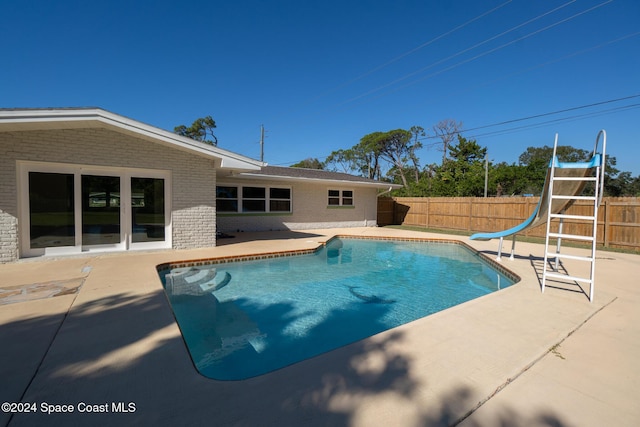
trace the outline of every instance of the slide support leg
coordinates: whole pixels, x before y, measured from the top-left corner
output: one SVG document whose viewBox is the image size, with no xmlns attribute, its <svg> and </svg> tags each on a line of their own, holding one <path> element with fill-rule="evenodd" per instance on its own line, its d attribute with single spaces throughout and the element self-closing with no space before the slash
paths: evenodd
<svg viewBox="0 0 640 427">
<path fill-rule="evenodd" d="M 512 245 L 511 249 L 510 258 L 508 258 L 512 261 L 514 260 L 514 256 L 516 240 L 516 234 L 514 234 L 512 238 Z"/>
</svg>

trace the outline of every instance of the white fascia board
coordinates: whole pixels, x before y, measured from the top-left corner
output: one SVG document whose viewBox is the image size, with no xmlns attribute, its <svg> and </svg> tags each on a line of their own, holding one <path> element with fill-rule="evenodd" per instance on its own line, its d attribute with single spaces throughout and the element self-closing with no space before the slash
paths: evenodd
<svg viewBox="0 0 640 427">
<path fill-rule="evenodd" d="M 232 177 L 233 179 L 240 178 L 255 180 L 270 180 L 283 181 L 310 182 L 331 185 L 338 185 L 346 187 L 350 186 L 355 187 L 368 187 L 388 189 L 389 188 L 397 189 L 402 188 L 402 185 L 382 182 L 370 182 L 330 179 L 322 179 L 297 177 L 258 174 L 253 174 L 249 172 L 244 172 L 233 176 Z"/>
<path fill-rule="evenodd" d="M 43 129 L 52 128 L 114 127 L 123 132 L 164 145 L 186 150 L 219 160 L 219 167 L 224 169 L 243 170 L 260 170 L 264 163 L 247 157 L 184 137 L 162 129 L 97 108 L 89 108 L 85 109 L 58 109 L 10 110 L 0 111 L 0 129 L 15 130 Z"/>
</svg>

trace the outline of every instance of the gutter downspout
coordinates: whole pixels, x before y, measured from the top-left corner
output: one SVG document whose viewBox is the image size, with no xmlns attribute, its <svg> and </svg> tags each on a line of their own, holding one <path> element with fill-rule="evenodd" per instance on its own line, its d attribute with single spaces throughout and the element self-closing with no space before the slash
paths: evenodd
<svg viewBox="0 0 640 427">
<path fill-rule="evenodd" d="M 389 189 L 382 192 L 377 195 L 377 197 L 379 197 L 385 194 L 390 193 L 393 189 L 394 188 L 390 186 Z"/>
</svg>

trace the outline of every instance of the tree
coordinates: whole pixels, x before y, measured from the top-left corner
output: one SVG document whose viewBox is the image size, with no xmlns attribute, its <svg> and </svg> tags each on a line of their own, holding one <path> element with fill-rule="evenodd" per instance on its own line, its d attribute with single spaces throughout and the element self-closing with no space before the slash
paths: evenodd
<svg viewBox="0 0 640 427">
<path fill-rule="evenodd" d="M 630 172 L 621 172 L 615 168 L 617 161 L 616 157 L 607 156 L 606 169 L 605 167 L 604 196 L 621 197 L 635 197 L 640 196 L 640 175 L 634 178 Z"/>
<path fill-rule="evenodd" d="M 456 197 L 481 197 L 484 193 L 484 159 L 487 149 L 479 146 L 475 140 L 468 140 L 458 134 L 458 144 L 450 146 L 450 156 L 443 165 L 435 167 L 435 175 L 429 183 L 431 196 Z"/>
<path fill-rule="evenodd" d="M 524 166 L 527 172 L 526 176 L 529 182 L 529 190 L 527 191 L 537 195 L 543 186 L 553 152 L 553 147 L 546 146 L 542 147 L 528 147 L 524 153 L 520 155 L 519 159 L 520 165 Z M 605 175 L 603 195 L 609 195 L 613 196 L 620 195 L 629 191 L 630 187 L 627 187 L 627 183 L 630 182 L 630 176 L 620 174 L 617 178 L 616 176 L 621 172 L 616 168 L 617 160 L 614 156 L 607 156 L 605 166 Z M 592 155 L 592 151 L 581 149 L 577 149 L 570 146 L 558 146 L 556 152 L 559 162 L 581 162 L 589 160 Z M 585 191 L 591 191 L 588 186 Z"/>
<path fill-rule="evenodd" d="M 519 164 L 526 166 L 534 164 L 538 165 L 542 165 L 545 171 L 548 166 L 553 154 L 553 147 L 545 146 L 541 147 L 528 147 L 525 152 L 519 156 Z M 591 156 L 592 152 L 584 149 L 579 149 L 569 146 L 558 146 L 557 149 L 556 154 L 560 162 L 580 162 L 589 160 Z"/>
<path fill-rule="evenodd" d="M 417 156 L 416 151 L 422 148 L 423 146 L 419 139 L 420 137 L 424 137 L 426 134 L 423 128 L 419 126 L 411 126 L 410 131 L 413 136 L 413 143 L 409 150 L 409 157 L 413 163 L 415 183 L 418 183 L 420 178 L 419 164 L 419 160 Z"/>
<path fill-rule="evenodd" d="M 299 168 L 316 169 L 323 170 L 324 168 L 324 164 L 316 158 L 307 158 L 295 164 L 291 165 L 291 167 L 295 168 Z"/>
<path fill-rule="evenodd" d="M 463 124 L 462 122 L 457 122 L 452 119 L 444 119 L 437 123 L 433 128 L 434 135 L 442 141 L 435 143 L 429 145 L 434 146 L 440 146 L 439 150 L 443 151 L 442 163 L 444 166 L 450 144 L 459 133 L 462 128 Z"/>
<path fill-rule="evenodd" d="M 475 140 L 468 140 L 458 134 L 458 144 L 450 147 L 450 155 L 452 159 L 463 164 L 470 164 L 479 161 L 483 161 L 486 155 L 487 148 L 480 147 Z"/>
<path fill-rule="evenodd" d="M 480 147 L 475 140 L 468 140 L 458 134 L 458 144 L 450 146 L 450 155 L 451 159 L 442 166 L 444 177 L 448 178 L 450 188 L 453 196 L 467 197 L 472 196 L 478 197 L 483 195 L 484 191 L 484 160 L 487 149 Z"/>
<path fill-rule="evenodd" d="M 496 197 L 525 194 L 529 193 L 536 194 L 540 192 L 542 188 L 533 189 L 530 186 L 525 167 L 516 165 L 515 163 L 509 164 L 505 162 L 490 166 L 489 183 L 490 193 L 496 195 Z"/>
<path fill-rule="evenodd" d="M 216 124 L 214 120 L 210 115 L 205 117 L 196 119 L 189 128 L 184 125 L 176 126 L 174 129 L 174 133 L 199 141 L 210 144 L 217 147 L 218 141 L 212 130 L 216 128 Z M 207 139 L 207 135 L 213 138 L 212 140 Z"/>
<path fill-rule="evenodd" d="M 352 174 L 362 175 L 362 171 L 360 163 L 357 159 L 357 157 L 353 148 L 349 149 L 341 149 L 331 152 L 325 161 L 325 166 L 328 170 L 335 171 L 339 171 Z"/>
<path fill-rule="evenodd" d="M 349 149 L 342 149 L 334 151 L 328 156 L 325 162 L 326 167 L 330 170 L 340 170 L 346 173 L 351 173 L 371 179 L 380 178 L 380 167 L 379 163 L 380 157 L 380 139 L 383 134 L 382 132 L 375 132 L 362 137 L 360 142 Z"/>
<path fill-rule="evenodd" d="M 362 162 L 363 172 L 367 171 L 364 176 L 373 179 L 377 176 L 379 180 L 381 174 L 380 167 L 380 160 L 382 144 L 382 138 L 384 137 L 384 133 L 380 132 L 375 132 L 370 134 L 365 135 L 356 146 L 353 147 L 355 155 Z"/>
<path fill-rule="evenodd" d="M 421 126 L 412 126 L 410 130 L 398 129 L 385 132 L 373 132 L 362 137 L 359 143 L 347 149 L 336 150 L 327 157 L 325 164 L 326 170 L 338 170 L 360 176 L 402 184 L 404 188 L 392 191 L 394 195 L 421 197 L 484 196 L 486 147 L 482 147 L 474 140 L 468 140 L 459 134 L 463 124 L 452 119 L 446 119 L 433 126 L 433 133 L 441 141 L 428 146 L 438 146 L 443 153 L 442 164 L 433 163 L 421 168 L 417 152 L 421 147 L 426 132 Z M 518 163 L 488 164 L 488 194 L 503 196 L 529 194 L 540 195 L 554 147 L 539 147 L 529 147 L 518 157 Z M 629 172 L 620 173 L 615 167 L 616 157 L 607 156 L 603 196 L 640 196 L 640 176 L 633 178 Z M 557 146 L 557 154 L 561 162 L 581 162 L 590 160 L 592 152 L 567 146 Z M 585 192 L 594 184 L 588 183 Z"/>
<path fill-rule="evenodd" d="M 378 141 L 380 149 L 380 156 L 384 158 L 391 163 L 393 167 L 395 167 L 402 181 L 403 187 L 408 187 L 408 183 L 405 174 L 406 164 L 409 159 L 410 154 L 413 153 L 411 142 L 412 133 L 403 129 L 395 129 L 387 132 L 381 135 Z"/>
</svg>

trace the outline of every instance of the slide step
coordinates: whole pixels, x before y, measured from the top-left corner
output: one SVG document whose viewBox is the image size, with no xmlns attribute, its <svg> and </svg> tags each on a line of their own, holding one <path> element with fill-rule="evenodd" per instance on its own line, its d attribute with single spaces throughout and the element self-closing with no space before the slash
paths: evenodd
<svg viewBox="0 0 640 427">
<path fill-rule="evenodd" d="M 593 261 L 593 257 L 587 256 L 579 256 L 560 253 L 554 253 L 548 252 L 547 255 L 548 258 L 556 258 L 554 257 L 569 259 L 581 261 L 589 261 L 589 262 Z"/>
<path fill-rule="evenodd" d="M 592 241 L 594 240 L 593 236 L 575 235 L 569 234 L 553 233 L 549 232 L 549 237 L 558 238 L 564 238 L 578 240 L 588 241 Z"/>
<path fill-rule="evenodd" d="M 556 180 L 561 181 L 595 181 L 598 179 L 595 177 L 555 177 L 552 179 Z"/>
<path fill-rule="evenodd" d="M 563 214 L 550 214 L 549 216 L 552 218 L 572 219 L 581 220 L 588 220 L 593 221 L 595 220 L 595 216 L 572 215 Z"/>
<path fill-rule="evenodd" d="M 595 201 L 597 197 L 591 196 L 580 196 L 560 195 L 551 195 L 552 199 L 574 200 L 586 200 Z"/>
<path fill-rule="evenodd" d="M 546 277 L 561 279 L 568 280 L 572 280 L 580 282 L 591 283 L 592 281 L 591 279 L 572 276 L 563 274 L 555 273 L 548 272 L 547 274 L 546 272 Z"/>
</svg>

